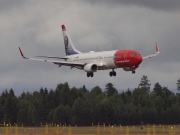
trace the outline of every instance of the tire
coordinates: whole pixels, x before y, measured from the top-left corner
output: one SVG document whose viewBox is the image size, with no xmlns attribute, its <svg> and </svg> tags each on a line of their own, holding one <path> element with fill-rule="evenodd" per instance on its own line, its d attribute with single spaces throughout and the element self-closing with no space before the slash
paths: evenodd
<svg viewBox="0 0 180 135">
<path fill-rule="evenodd" d="M 109 72 L 110 77 L 112 77 L 113 73 L 111 72 Z"/>
<path fill-rule="evenodd" d="M 116 76 L 116 72 L 113 72 L 113 75 Z"/>
</svg>

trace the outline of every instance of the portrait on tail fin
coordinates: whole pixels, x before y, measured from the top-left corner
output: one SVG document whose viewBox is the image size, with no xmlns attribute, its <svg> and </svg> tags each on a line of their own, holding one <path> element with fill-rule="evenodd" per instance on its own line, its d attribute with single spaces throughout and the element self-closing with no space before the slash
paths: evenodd
<svg viewBox="0 0 180 135">
<path fill-rule="evenodd" d="M 68 41 L 68 37 L 66 36 L 64 37 L 64 41 L 65 47 L 66 55 L 70 55 L 69 54 Z"/>
</svg>

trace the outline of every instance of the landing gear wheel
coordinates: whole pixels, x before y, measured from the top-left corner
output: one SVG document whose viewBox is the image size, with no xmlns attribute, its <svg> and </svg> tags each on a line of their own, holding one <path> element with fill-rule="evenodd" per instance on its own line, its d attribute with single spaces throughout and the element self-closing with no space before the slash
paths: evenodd
<svg viewBox="0 0 180 135">
<path fill-rule="evenodd" d="M 114 70 L 113 75 L 116 76 L 116 72 Z"/>
<path fill-rule="evenodd" d="M 135 70 L 132 70 L 132 74 L 135 74 Z"/>
<path fill-rule="evenodd" d="M 109 74 L 112 78 L 112 76 L 116 76 L 116 72 L 114 70 L 110 72 L 109 73 Z"/>
<path fill-rule="evenodd" d="M 93 72 L 91 73 L 87 73 L 87 77 L 93 77 L 94 76 Z"/>
<path fill-rule="evenodd" d="M 110 77 L 112 77 L 113 73 L 114 72 L 109 72 Z"/>
</svg>

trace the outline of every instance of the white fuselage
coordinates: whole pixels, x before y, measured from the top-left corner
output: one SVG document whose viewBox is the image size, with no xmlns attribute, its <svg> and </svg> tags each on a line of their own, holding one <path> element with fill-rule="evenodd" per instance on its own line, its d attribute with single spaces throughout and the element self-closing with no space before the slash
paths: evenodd
<svg viewBox="0 0 180 135">
<path fill-rule="evenodd" d="M 74 62 L 72 61 L 77 62 L 91 63 L 98 64 L 96 65 L 100 66 L 104 65 L 102 69 L 101 67 L 99 70 L 103 70 L 108 69 L 117 68 L 117 67 L 114 62 L 114 55 L 117 50 L 113 51 L 112 51 L 96 52 L 83 53 L 67 56 L 68 60 L 69 61 Z"/>
</svg>

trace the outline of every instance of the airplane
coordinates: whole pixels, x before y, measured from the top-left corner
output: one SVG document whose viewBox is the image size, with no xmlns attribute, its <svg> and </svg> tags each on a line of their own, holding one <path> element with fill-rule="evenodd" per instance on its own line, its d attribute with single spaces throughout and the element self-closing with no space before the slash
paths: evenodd
<svg viewBox="0 0 180 135">
<path fill-rule="evenodd" d="M 87 72 L 87 77 L 92 77 L 94 76 L 94 72 L 96 72 L 99 70 L 107 70 L 111 69 L 112 71 L 108 72 L 111 77 L 116 75 L 115 69 L 119 68 L 123 68 L 126 71 L 131 71 L 133 75 L 134 73 L 135 75 L 135 71 L 139 66 L 143 60 L 156 56 L 160 53 L 159 50 L 158 44 L 156 41 L 156 53 L 146 56 L 142 57 L 139 52 L 138 52 L 134 50 L 121 50 L 107 51 L 97 52 L 91 51 L 87 53 L 83 53 L 79 51 L 75 48 L 71 39 L 66 29 L 65 25 L 61 25 L 64 40 L 65 50 L 66 56 L 62 57 L 50 56 L 36 56 L 32 58 L 25 57 L 20 47 L 19 48 L 20 53 L 22 57 L 22 58 L 30 60 L 42 61 L 47 62 L 51 62 L 59 66 L 59 67 L 64 66 L 70 66 L 72 70 L 72 68 L 76 68 L 84 71 Z"/>
</svg>

